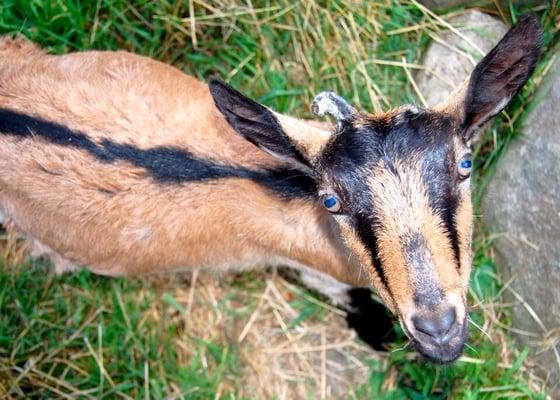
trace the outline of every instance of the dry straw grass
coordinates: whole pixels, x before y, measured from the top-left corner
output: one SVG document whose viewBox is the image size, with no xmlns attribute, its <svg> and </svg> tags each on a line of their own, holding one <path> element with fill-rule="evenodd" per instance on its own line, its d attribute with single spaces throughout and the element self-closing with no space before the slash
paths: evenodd
<svg viewBox="0 0 560 400">
<path fill-rule="evenodd" d="M 355 340 L 355 334 L 346 328 L 342 313 L 328 304 L 313 298 L 316 305 L 325 311 L 323 318 L 311 318 L 290 327 L 290 322 L 297 318 L 299 313 L 289 302 L 296 296 L 310 296 L 275 273 L 268 274 L 258 273 L 255 277 L 264 281 L 264 288 L 248 293 L 234 290 L 235 295 L 231 298 L 232 288 L 215 277 L 201 273 L 191 280 L 188 288 L 181 284 L 177 286 L 173 279 L 165 284 L 172 292 L 177 302 L 185 307 L 185 313 L 175 313 L 175 317 L 185 321 L 185 337 L 177 337 L 178 361 L 187 363 L 197 347 L 192 345 L 192 338 L 237 345 L 242 363 L 242 378 L 243 386 L 238 394 L 250 398 L 272 398 L 287 399 L 304 398 L 311 393 L 318 398 L 338 398 L 365 381 L 368 371 L 365 359 L 379 357 L 371 349 Z M 233 317 L 237 309 L 245 307 L 252 304 L 251 313 L 245 313 L 243 317 Z M 154 319 L 163 312 L 171 312 L 154 305 Z M 230 383 L 222 381 L 224 391 Z M 225 308 L 230 312 L 221 312 Z"/>
</svg>

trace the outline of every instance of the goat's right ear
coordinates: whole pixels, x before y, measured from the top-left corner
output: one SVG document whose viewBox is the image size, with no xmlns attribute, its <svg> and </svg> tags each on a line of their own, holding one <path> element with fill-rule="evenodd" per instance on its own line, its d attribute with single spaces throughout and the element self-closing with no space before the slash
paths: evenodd
<svg viewBox="0 0 560 400">
<path fill-rule="evenodd" d="M 461 124 L 461 133 L 465 142 L 470 143 L 476 135 L 480 127 L 505 108 L 513 97 L 529 78 L 536 64 L 541 46 L 542 30 L 536 17 L 530 14 L 521 17 L 494 48 L 479 62 L 472 73 L 468 82 L 457 88 L 451 95 L 447 103 L 436 107 L 459 117 Z"/>
<path fill-rule="evenodd" d="M 264 106 L 240 93 L 219 79 L 211 79 L 209 83 L 210 92 L 218 109 L 235 131 L 264 151 L 281 160 L 289 163 L 304 171 L 309 173 L 314 159 L 331 136 L 330 132 L 323 130 L 303 121 L 276 113 Z"/>
</svg>

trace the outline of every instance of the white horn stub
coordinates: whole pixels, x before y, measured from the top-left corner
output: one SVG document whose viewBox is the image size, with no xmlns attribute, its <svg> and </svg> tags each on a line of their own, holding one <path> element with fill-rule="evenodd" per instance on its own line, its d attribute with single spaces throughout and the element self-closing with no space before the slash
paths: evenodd
<svg viewBox="0 0 560 400">
<path fill-rule="evenodd" d="M 355 110 L 342 97 L 332 92 L 322 92 L 316 95 L 311 105 L 313 113 L 321 117 L 327 114 L 331 115 L 338 121 L 343 121 L 349 118 Z"/>
</svg>

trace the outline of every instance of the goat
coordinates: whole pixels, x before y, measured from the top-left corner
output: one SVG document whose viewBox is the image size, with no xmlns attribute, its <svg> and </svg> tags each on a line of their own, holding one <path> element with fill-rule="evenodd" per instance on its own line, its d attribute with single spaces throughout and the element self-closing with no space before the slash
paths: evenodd
<svg viewBox="0 0 560 400">
<path fill-rule="evenodd" d="M 93 51 L 56 56 L 50 55 L 24 39 L 3 37 L 0 42 L 0 213 L 6 225 L 27 238 L 32 256 L 50 256 L 56 272 L 72 271 L 78 264 L 100 275 L 127 276 L 180 269 L 203 268 L 221 270 L 280 265 L 304 270 L 304 281 L 335 298 L 352 287 L 373 287 L 398 320 L 420 354 L 436 362 L 451 362 L 461 354 L 466 338 L 466 295 L 471 267 L 472 211 L 470 193 L 471 147 L 482 125 L 503 109 L 527 80 L 538 58 L 541 30 L 535 16 L 524 16 L 476 67 L 469 80 L 452 94 L 449 101 L 430 110 L 407 105 L 376 115 L 360 112 L 334 93 L 322 92 L 311 105 L 316 115 L 332 114 L 337 124 L 331 129 L 277 113 L 215 79 L 207 85 L 168 65 L 130 53 Z"/>
</svg>

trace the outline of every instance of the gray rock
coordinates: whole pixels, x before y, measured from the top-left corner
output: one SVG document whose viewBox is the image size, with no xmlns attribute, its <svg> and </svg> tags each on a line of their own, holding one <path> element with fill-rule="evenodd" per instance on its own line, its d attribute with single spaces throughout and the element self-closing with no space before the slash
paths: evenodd
<svg viewBox="0 0 560 400">
<path fill-rule="evenodd" d="M 423 63 L 425 69 L 418 72 L 416 79 L 418 87 L 429 106 L 434 106 L 445 100 L 451 91 L 468 77 L 477 61 L 492 48 L 507 31 L 507 26 L 500 21 L 488 15 L 476 10 L 470 10 L 450 20 L 450 24 L 460 33 L 449 31 L 438 37 L 431 43 L 424 56 Z"/>
<path fill-rule="evenodd" d="M 512 299 L 518 303 L 513 309 L 514 315 L 513 326 L 519 330 L 537 333 L 538 337 L 518 335 L 518 339 L 530 348 L 535 365 L 535 372 L 548 377 L 554 398 L 560 398 L 560 310 L 560 108 L 560 49 L 556 53 L 556 60 L 536 96 L 537 104 L 524 121 L 523 136 L 508 147 L 488 185 L 482 204 L 485 221 L 491 232 L 498 235 L 493 244 L 499 256 L 497 261 L 506 281 L 513 279 L 511 287 L 518 295 L 512 293 Z M 521 297 L 542 322 L 542 327 L 520 301 Z"/>
<path fill-rule="evenodd" d="M 420 0 L 420 3 L 431 9 L 436 10 L 443 10 L 448 9 L 452 7 L 462 6 L 462 7 L 486 5 L 489 2 L 484 0 L 479 1 L 473 0 Z"/>
<path fill-rule="evenodd" d="M 433 10 L 445 10 L 454 7 L 470 7 L 489 6 L 494 7 L 497 5 L 491 0 L 420 0 L 420 3 Z M 527 5 L 543 5 L 547 4 L 547 0 L 511 0 L 512 4 L 516 6 Z M 502 11 L 507 11 L 509 6 L 509 0 L 498 0 L 499 4 Z"/>
</svg>

